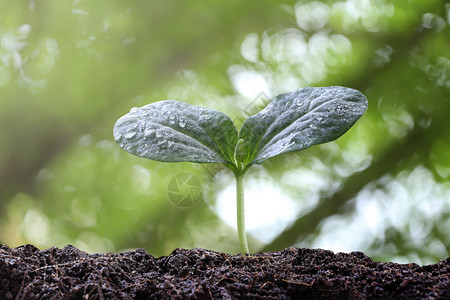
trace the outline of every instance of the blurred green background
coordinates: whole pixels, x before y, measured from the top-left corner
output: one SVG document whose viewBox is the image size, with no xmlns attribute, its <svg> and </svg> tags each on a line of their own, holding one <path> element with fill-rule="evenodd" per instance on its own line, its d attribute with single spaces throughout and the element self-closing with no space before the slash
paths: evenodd
<svg viewBox="0 0 450 300">
<path fill-rule="evenodd" d="M 246 207 L 250 249 L 254 252 L 280 250 L 288 246 L 319 247 L 336 251 L 362 251 L 376 260 L 428 264 L 448 257 L 450 248 L 450 122 L 447 115 L 450 111 L 450 5 L 447 1 L 423 0 L 397 1 L 354 0 L 338 1 L 160 1 L 76 0 L 70 1 L 0 1 L 0 242 L 12 247 L 30 243 L 42 248 L 72 244 L 88 252 L 113 252 L 142 247 L 155 256 L 167 255 L 177 248 L 201 247 L 229 253 L 239 253 L 235 222 L 234 176 L 219 166 L 184 163 L 162 163 L 133 157 L 118 147 L 112 137 L 112 128 L 116 120 L 134 107 L 165 99 L 174 99 L 223 111 L 239 124 L 250 114 L 256 112 L 277 94 L 308 86 L 342 85 L 361 90 L 369 99 L 369 110 L 351 130 L 337 141 L 277 157 L 251 169 L 247 176 Z M 168 192 L 170 182 L 179 174 L 188 174 L 198 179 L 202 198 L 186 208 L 174 205 Z"/>
</svg>

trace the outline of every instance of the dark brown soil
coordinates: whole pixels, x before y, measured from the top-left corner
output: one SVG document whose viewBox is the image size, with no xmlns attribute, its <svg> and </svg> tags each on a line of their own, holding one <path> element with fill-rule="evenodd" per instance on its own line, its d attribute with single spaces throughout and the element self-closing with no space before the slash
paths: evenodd
<svg viewBox="0 0 450 300">
<path fill-rule="evenodd" d="M 402 264 L 374 262 L 360 251 L 346 254 L 317 249 L 288 248 L 280 252 L 264 253 L 249 256 L 231 255 L 200 249 L 187 250 L 177 249 L 167 257 L 155 258 L 142 249 L 118 254 L 89 254 L 69 245 L 62 249 L 52 248 L 42 251 L 31 245 L 27 245 L 12 249 L 0 244 L 0 299 L 299 299 L 450 299 L 450 258 L 433 265 L 421 266 L 414 264 Z"/>
</svg>

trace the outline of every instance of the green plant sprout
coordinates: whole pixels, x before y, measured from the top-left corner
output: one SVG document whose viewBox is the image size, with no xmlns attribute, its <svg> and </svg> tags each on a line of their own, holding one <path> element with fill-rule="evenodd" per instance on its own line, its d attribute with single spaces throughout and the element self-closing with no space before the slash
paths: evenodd
<svg viewBox="0 0 450 300">
<path fill-rule="evenodd" d="M 311 146 L 335 140 L 345 133 L 362 115 L 366 110 L 368 105 L 366 97 L 357 90 L 337 86 L 333 87 L 306 87 L 293 92 L 278 95 L 260 112 L 247 118 L 238 131 L 232 120 L 225 114 L 219 111 L 172 100 L 159 101 L 139 108 L 133 108 L 116 122 L 114 128 L 114 137 L 119 146 L 131 154 L 145 158 L 165 162 L 221 163 L 231 169 L 236 179 L 237 221 L 237 228 L 242 254 L 250 254 L 245 231 L 244 198 L 244 176 L 252 165 L 261 163 L 270 158 L 286 152 L 303 150 Z"/>
</svg>

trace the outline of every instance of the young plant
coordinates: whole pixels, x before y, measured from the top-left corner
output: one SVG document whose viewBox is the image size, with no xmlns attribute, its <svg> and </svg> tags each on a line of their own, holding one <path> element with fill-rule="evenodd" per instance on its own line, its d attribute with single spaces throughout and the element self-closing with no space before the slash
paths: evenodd
<svg viewBox="0 0 450 300">
<path fill-rule="evenodd" d="M 222 112 L 172 100 L 159 101 L 139 108 L 132 108 L 129 113 L 120 118 L 114 126 L 114 137 L 119 146 L 130 153 L 145 158 L 167 162 L 221 163 L 231 169 L 236 178 L 237 224 L 240 246 L 243 254 L 249 253 L 245 230 L 244 201 L 244 176 L 252 165 L 261 163 L 270 158 L 286 152 L 297 151 L 319 144 L 335 140 L 346 132 L 361 116 L 367 109 L 367 99 L 362 93 L 353 89 L 336 86 L 334 87 L 303 88 L 293 92 L 278 95 L 260 112 L 247 118 L 238 132 L 232 120 Z"/>
</svg>

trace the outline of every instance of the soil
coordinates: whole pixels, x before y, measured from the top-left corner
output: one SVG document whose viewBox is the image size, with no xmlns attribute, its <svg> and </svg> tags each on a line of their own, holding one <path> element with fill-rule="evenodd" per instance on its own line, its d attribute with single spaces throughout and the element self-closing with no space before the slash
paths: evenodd
<svg viewBox="0 0 450 300">
<path fill-rule="evenodd" d="M 12 249 L 4 245 L 0 245 L 0 299 L 299 299 L 450 299 L 450 258 L 433 265 L 402 264 L 374 262 L 362 252 L 339 253 L 318 249 L 288 248 L 280 252 L 260 253 L 250 256 L 232 255 L 201 249 L 186 250 L 176 249 L 168 256 L 156 258 L 141 249 L 123 253 L 89 254 L 71 246 L 67 246 L 62 249 L 52 248 L 42 251 L 31 245 L 27 245 Z"/>
</svg>

